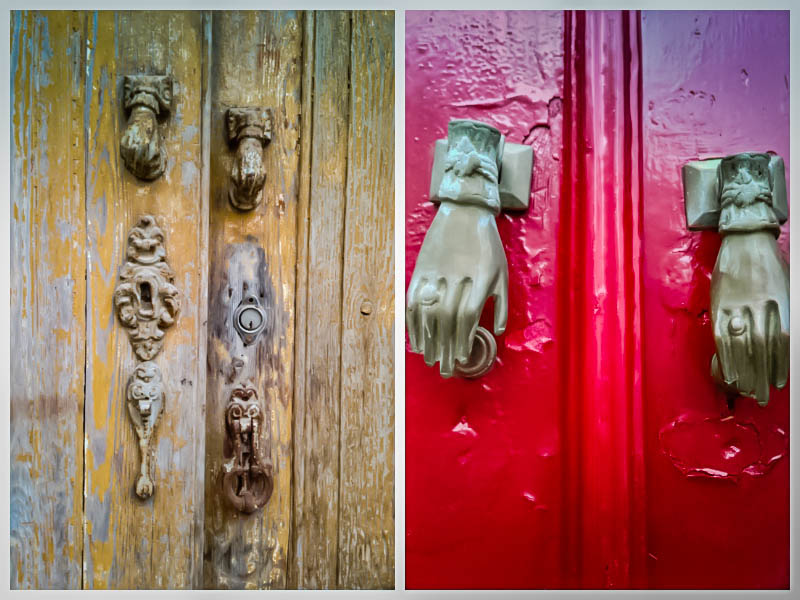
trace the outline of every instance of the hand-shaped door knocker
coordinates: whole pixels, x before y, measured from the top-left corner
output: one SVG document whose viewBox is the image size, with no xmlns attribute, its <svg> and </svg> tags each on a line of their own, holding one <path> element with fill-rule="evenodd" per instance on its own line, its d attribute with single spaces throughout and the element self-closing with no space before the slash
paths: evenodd
<svg viewBox="0 0 800 600">
<path fill-rule="evenodd" d="M 236 151 L 230 175 L 229 200 L 234 207 L 243 211 L 252 210 L 260 204 L 261 192 L 266 180 L 266 173 L 263 161 L 263 153 L 265 146 L 271 141 L 271 118 L 268 110 L 259 108 L 229 108 L 226 113 L 226 126 L 229 145 Z"/>
<path fill-rule="evenodd" d="M 495 221 L 501 208 L 522 210 L 528 207 L 533 159 L 532 147 L 506 143 L 503 135 L 491 125 L 469 120 L 451 120 L 448 126 L 448 139 L 437 141 L 431 183 L 431 200 L 440 203 L 440 207 L 424 239 L 407 292 L 406 320 L 412 351 L 423 354 L 427 365 L 432 366 L 439 360 L 441 376 L 448 377 L 457 374 L 466 377 L 478 377 L 490 370 L 496 355 L 496 342 L 490 333 L 477 325 L 488 296 L 495 297 L 494 331 L 497 336 L 505 331 L 507 316 L 508 265 Z"/>
<path fill-rule="evenodd" d="M 128 116 L 128 121 L 120 142 L 120 153 L 127 168 L 137 177 L 144 180 L 154 180 L 163 173 L 166 165 L 166 155 L 158 129 L 158 121 L 166 118 L 170 115 L 172 96 L 172 79 L 168 76 L 155 76 L 137 75 L 124 77 L 123 86 L 123 98 L 124 108 Z"/>
<path fill-rule="evenodd" d="M 255 390 L 251 388 L 239 387 L 232 392 L 225 414 L 227 437 L 224 450 L 227 461 L 223 464 L 222 477 L 222 487 L 226 497 L 233 507 L 241 512 L 249 514 L 264 506 L 270 498 L 273 490 L 273 468 L 269 459 L 263 460 L 260 454 L 260 437 L 264 419 Z"/>
<path fill-rule="evenodd" d="M 716 350 L 711 362 L 711 374 L 732 399 L 738 395 L 755 398 L 762 407 L 768 403 L 770 384 L 780 389 L 786 384 L 789 368 L 789 272 L 776 244 L 780 226 L 788 217 L 784 161 L 772 153 L 742 153 L 723 158 L 692 162 L 683 167 L 683 178 L 687 221 L 690 229 L 718 228 L 722 242 L 711 280 L 711 314 Z"/>
</svg>

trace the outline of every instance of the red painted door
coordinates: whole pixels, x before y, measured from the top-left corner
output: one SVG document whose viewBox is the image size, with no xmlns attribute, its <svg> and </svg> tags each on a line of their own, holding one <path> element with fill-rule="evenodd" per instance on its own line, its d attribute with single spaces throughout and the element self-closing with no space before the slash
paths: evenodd
<svg viewBox="0 0 800 600">
<path fill-rule="evenodd" d="M 777 152 L 789 168 L 788 12 L 406 12 L 406 285 L 436 208 L 427 200 L 434 140 L 445 136 L 451 118 L 470 118 L 494 125 L 512 142 L 532 145 L 535 159 L 529 211 L 521 214 L 501 213 L 496 220 L 509 264 L 509 318 L 493 370 L 477 380 L 444 379 L 406 347 L 406 588 L 787 588 L 789 582 L 788 389 L 771 391 L 768 407 L 740 397 L 731 408 L 708 374 L 714 344 L 709 315 L 709 281 L 721 240 L 717 233 L 686 230 L 680 168 L 688 161 L 751 150 Z M 788 262 L 788 228 L 785 224 L 778 242 Z M 491 330 L 491 299 L 480 323 Z"/>
</svg>

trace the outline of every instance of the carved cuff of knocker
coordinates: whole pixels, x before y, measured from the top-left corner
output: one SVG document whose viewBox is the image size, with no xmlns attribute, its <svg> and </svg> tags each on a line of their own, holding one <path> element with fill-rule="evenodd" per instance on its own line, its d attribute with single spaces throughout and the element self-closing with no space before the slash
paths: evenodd
<svg viewBox="0 0 800 600">
<path fill-rule="evenodd" d="M 172 97 L 172 79 L 167 76 L 139 76 L 125 76 L 123 87 L 123 106 L 128 115 L 128 121 L 120 142 L 120 153 L 128 169 L 137 177 L 144 180 L 154 180 L 163 173 L 166 165 L 166 157 L 158 129 L 158 121 L 169 116 Z"/>
<path fill-rule="evenodd" d="M 447 151 L 443 163 L 443 175 L 436 196 L 438 200 L 480 206 L 488 209 L 496 215 L 500 212 L 499 173 L 506 138 L 495 128 L 487 124 L 469 120 L 451 120 L 448 125 Z"/>
<path fill-rule="evenodd" d="M 788 218 L 788 202 L 783 158 L 774 154 L 747 152 L 727 156 L 690 162 L 683 166 L 682 174 L 687 225 L 690 230 L 716 229 L 723 235 L 730 233 L 743 233 L 767 230 L 778 236 L 781 226 Z"/>
<path fill-rule="evenodd" d="M 230 175 L 229 199 L 232 205 L 240 210 L 251 210 L 260 204 L 260 195 L 266 179 L 266 174 L 263 161 L 263 149 L 271 141 L 271 119 L 269 109 L 255 108 L 230 108 L 226 113 L 226 123 L 228 143 L 236 152 Z"/>
</svg>

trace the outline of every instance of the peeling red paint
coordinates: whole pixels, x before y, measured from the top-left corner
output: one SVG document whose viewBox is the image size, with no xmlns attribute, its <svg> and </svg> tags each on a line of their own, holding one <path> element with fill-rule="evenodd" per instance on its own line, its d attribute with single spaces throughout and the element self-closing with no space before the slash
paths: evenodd
<svg viewBox="0 0 800 600">
<path fill-rule="evenodd" d="M 690 416 L 682 416 L 665 425 L 659 433 L 659 442 L 662 450 L 686 477 L 705 477 L 737 481 L 741 475 L 762 476 L 769 472 L 777 461 L 785 457 L 788 451 L 788 435 L 778 426 L 768 426 L 763 434 L 756 423 L 738 420 L 731 415 L 726 417 L 697 418 Z"/>
</svg>

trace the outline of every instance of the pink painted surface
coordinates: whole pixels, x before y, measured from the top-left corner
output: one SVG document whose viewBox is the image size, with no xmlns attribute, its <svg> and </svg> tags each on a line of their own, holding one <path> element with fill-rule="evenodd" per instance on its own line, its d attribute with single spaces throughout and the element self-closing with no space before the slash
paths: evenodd
<svg viewBox="0 0 800 600">
<path fill-rule="evenodd" d="M 559 204 L 563 51 L 563 16 L 561 12 L 406 12 L 406 287 L 424 236 L 436 211 L 428 196 L 434 140 L 445 137 L 450 118 L 470 118 L 490 123 L 502 131 L 510 142 L 532 144 L 536 156 L 531 210 L 521 214 L 500 214 L 496 220 L 509 262 L 509 315 L 506 333 L 498 338 L 498 361 L 492 371 L 478 380 L 441 379 L 438 367 L 426 368 L 422 356 L 406 352 L 406 519 L 407 523 L 406 586 L 410 588 L 551 588 L 560 586 L 561 473 L 557 360 L 555 264 Z M 487 306 L 482 323 L 490 328 L 492 307 Z"/>
<path fill-rule="evenodd" d="M 769 406 L 760 409 L 752 399 L 737 398 L 733 415 L 708 374 L 714 345 L 709 313 L 710 276 L 721 240 L 716 232 L 691 233 L 685 229 L 680 168 L 687 161 L 751 150 L 772 150 L 783 157 L 789 170 L 789 12 L 644 12 L 642 20 L 644 119 L 643 341 L 647 498 L 648 583 L 654 588 L 788 588 L 789 550 L 789 461 L 786 452 L 786 437 L 789 433 L 789 390 L 771 390 Z M 788 261 L 788 224 L 783 227 L 780 243 Z"/>
</svg>

